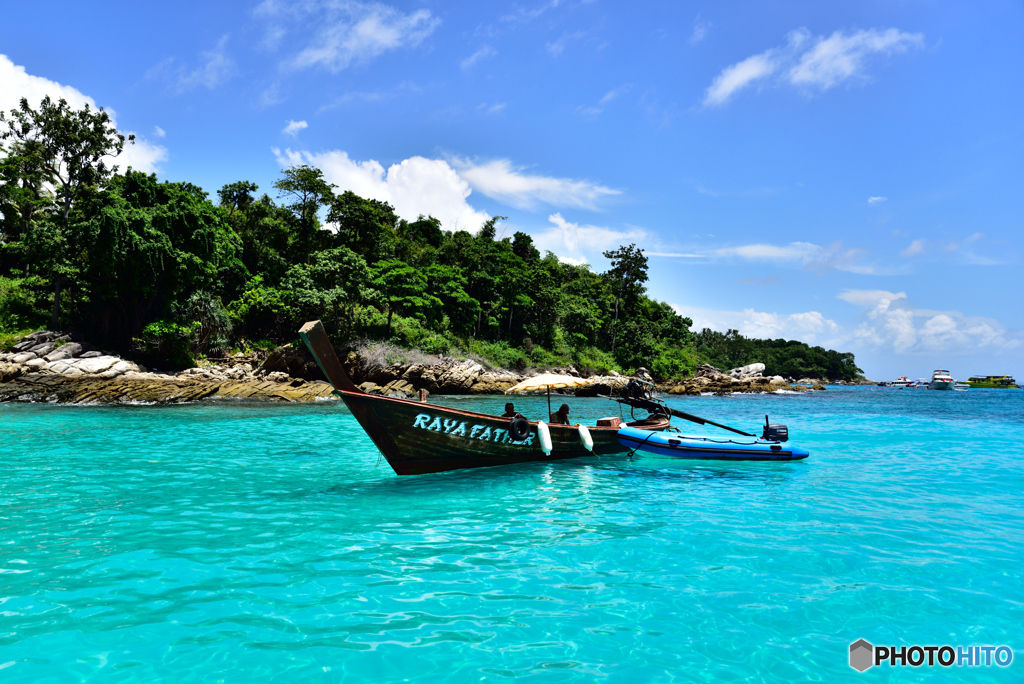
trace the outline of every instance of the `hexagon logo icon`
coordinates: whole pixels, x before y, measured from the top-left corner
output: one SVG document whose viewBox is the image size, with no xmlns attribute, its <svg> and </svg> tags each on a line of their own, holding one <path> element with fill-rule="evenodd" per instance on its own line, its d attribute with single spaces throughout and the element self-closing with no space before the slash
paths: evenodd
<svg viewBox="0 0 1024 684">
<path fill-rule="evenodd" d="M 874 647 L 870 643 L 863 639 L 859 639 L 851 644 L 849 648 L 849 663 L 851 667 L 859 672 L 863 672 L 873 666 L 873 655 Z"/>
</svg>

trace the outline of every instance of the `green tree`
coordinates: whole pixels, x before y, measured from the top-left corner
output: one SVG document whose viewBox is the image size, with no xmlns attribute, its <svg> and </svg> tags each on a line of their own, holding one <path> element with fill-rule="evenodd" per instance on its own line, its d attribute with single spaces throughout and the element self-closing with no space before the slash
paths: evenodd
<svg viewBox="0 0 1024 684">
<path fill-rule="evenodd" d="M 389 258 L 393 254 L 394 230 L 398 220 L 391 205 L 385 202 L 361 198 L 350 191 L 346 191 L 332 201 L 327 221 L 337 226 L 339 241 L 344 245 L 363 257 L 370 263 Z"/>
<path fill-rule="evenodd" d="M 53 184 L 57 218 L 52 228 L 49 268 L 54 290 L 51 326 L 57 328 L 61 310 L 61 286 L 64 279 L 73 279 L 80 270 L 71 253 L 70 214 L 83 189 L 100 185 L 116 172 L 117 167 L 107 167 L 105 158 L 120 155 L 127 137 L 119 133 L 102 107 L 94 111 L 87 104 L 82 110 L 74 110 L 63 98 L 54 103 L 49 96 L 44 96 L 38 110 L 31 107 L 26 98 L 21 98 L 19 108 L 10 110 L 9 119 L 0 111 L 0 125 L 7 122 L 7 130 L 0 133 L 0 139 L 12 140 L 21 145 L 21 149 L 32 154 L 48 182 Z M 126 140 L 134 144 L 134 135 L 129 135 Z"/>
<path fill-rule="evenodd" d="M 185 324 L 193 326 L 194 331 L 193 352 L 198 353 L 223 353 L 229 349 L 232 326 L 229 315 L 219 298 L 204 290 L 196 290 L 175 313 L 175 318 L 185 321 Z"/>
<path fill-rule="evenodd" d="M 611 260 L 611 268 L 605 275 L 617 285 L 615 301 L 611 351 L 614 355 L 615 351 L 620 302 L 624 298 L 634 298 L 643 293 L 643 283 L 647 282 L 648 261 L 641 249 L 636 248 L 635 243 L 624 247 L 620 245 L 619 249 L 602 252 L 604 256 Z"/>
<path fill-rule="evenodd" d="M 655 338 L 656 329 L 647 321 L 639 317 L 638 319 L 623 320 L 618 331 L 619 347 L 614 353 L 616 360 L 625 367 L 634 368 L 645 365 L 650 365 L 657 353 L 657 346 Z"/>
<path fill-rule="evenodd" d="M 226 208 L 230 217 L 236 211 L 244 211 L 251 205 L 254 200 L 253 195 L 258 189 L 257 185 L 249 181 L 237 181 L 223 186 L 218 192 L 221 204 L 221 206 Z"/>
<path fill-rule="evenodd" d="M 292 226 L 294 218 L 288 209 L 277 206 L 269 196 L 265 194 L 261 197 L 249 203 L 242 209 L 226 215 L 227 221 L 240 238 L 242 248 L 241 259 L 250 274 L 264 276 L 265 282 L 276 286 L 291 265 L 289 258 L 289 246 L 293 239 Z"/>
<path fill-rule="evenodd" d="M 36 220 L 53 207 L 53 196 L 48 187 L 51 177 L 42 160 L 43 151 L 38 141 L 14 142 L 9 146 L 0 145 L 0 241 L 6 244 L 19 241 L 29 231 L 32 221 Z"/>
<path fill-rule="evenodd" d="M 295 265 L 287 272 L 281 287 L 291 293 L 295 300 L 295 305 L 304 319 L 325 318 L 329 326 L 346 334 L 351 330 L 353 308 L 364 299 L 364 289 L 371 278 L 365 260 L 346 247 L 339 247 L 315 253 L 310 264 Z"/>
<path fill-rule="evenodd" d="M 396 310 L 403 313 L 411 309 L 418 310 L 422 313 L 427 313 L 426 309 L 441 305 L 439 300 L 426 292 L 427 283 L 422 273 L 405 263 L 397 260 L 385 260 L 374 265 L 370 271 L 372 288 L 376 291 L 387 310 L 387 335 L 390 339 L 392 332 L 392 319 Z"/>
<path fill-rule="evenodd" d="M 204 290 L 216 296 L 224 287 L 224 272 L 236 268 L 244 277 L 245 269 L 238 260 L 240 240 L 224 219 L 224 214 L 209 201 L 205 192 L 190 183 L 158 183 L 155 175 L 131 171 L 112 179 L 108 190 L 93 196 L 82 208 L 88 219 L 81 226 L 81 233 L 88 236 L 87 260 L 83 275 L 90 299 L 89 325 L 100 337 L 122 345 L 137 335 L 148 321 L 170 318 L 175 303 L 183 303 L 197 291 Z"/>
<path fill-rule="evenodd" d="M 308 262 L 311 254 L 317 247 L 320 225 L 318 213 L 322 207 L 329 206 L 334 198 L 333 190 L 336 186 L 325 181 L 322 170 L 306 165 L 296 165 L 282 171 L 282 177 L 272 185 L 278 191 L 280 197 L 289 199 L 292 203 L 287 206 L 294 216 L 296 223 L 296 248 L 298 262 Z"/>
<path fill-rule="evenodd" d="M 423 275 L 426 281 L 428 293 L 440 301 L 445 315 L 454 331 L 463 334 L 468 333 L 477 319 L 480 303 L 466 292 L 468 285 L 467 277 L 458 270 L 450 266 L 435 264 L 422 269 Z"/>
</svg>

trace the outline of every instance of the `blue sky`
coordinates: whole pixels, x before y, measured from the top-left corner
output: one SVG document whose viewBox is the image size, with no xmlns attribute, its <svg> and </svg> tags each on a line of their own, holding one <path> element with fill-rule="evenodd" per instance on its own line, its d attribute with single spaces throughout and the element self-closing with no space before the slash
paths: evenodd
<svg viewBox="0 0 1024 684">
<path fill-rule="evenodd" d="M 651 256 L 650 292 L 702 325 L 759 336 L 795 338 L 853 352 L 869 377 L 922 376 L 941 365 L 960 379 L 975 373 L 1024 373 L 1021 290 L 1022 222 L 1024 215 L 1024 10 L 1019 2 L 744 2 L 612 3 L 604 0 L 473 3 L 406 2 L 376 3 L 271 0 L 215 3 L 24 3 L 7 7 L 0 31 L 0 108 L 47 93 L 113 109 L 118 126 L 141 139 L 120 161 L 173 180 L 190 180 L 212 193 L 224 183 L 248 178 L 268 191 L 283 164 L 315 163 L 341 188 L 390 201 L 404 218 L 431 213 L 450 226 L 475 230 L 487 216 L 508 215 L 508 229 L 530 232 L 540 247 L 604 270 L 601 250 L 635 241 Z"/>
</svg>

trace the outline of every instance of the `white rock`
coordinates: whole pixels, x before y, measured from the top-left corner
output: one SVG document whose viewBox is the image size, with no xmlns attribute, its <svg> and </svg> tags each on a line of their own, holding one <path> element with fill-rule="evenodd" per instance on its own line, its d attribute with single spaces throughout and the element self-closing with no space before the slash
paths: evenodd
<svg viewBox="0 0 1024 684">
<path fill-rule="evenodd" d="M 234 367 L 224 371 L 223 376 L 226 378 L 234 380 L 242 380 L 246 378 L 248 374 L 243 368 L 239 367 Z"/>
<path fill-rule="evenodd" d="M 69 367 L 68 362 L 61 360 L 54 361 L 48 362 L 44 368 L 49 371 L 58 374 L 63 374 Z"/>
<path fill-rule="evenodd" d="M 11 359 L 12 362 L 18 364 L 25 364 L 29 361 L 37 358 L 36 354 L 29 352 L 23 352 L 12 357 Z"/>
<path fill-rule="evenodd" d="M 39 369 L 47 365 L 47 362 L 43 359 L 38 358 L 34 358 L 22 364 L 30 368 Z"/>
<path fill-rule="evenodd" d="M 765 364 L 761 363 L 755 363 L 729 370 L 729 375 L 735 378 L 738 377 L 759 376 L 765 369 Z"/>
<path fill-rule="evenodd" d="M 113 372 L 118 375 L 131 371 L 139 371 L 136 365 L 130 362 L 122 360 L 118 360 L 112 367 L 108 369 L 108 372 Z"/>
<path fill-rule="evenodd" d="M 82 372 L 88 374 L 97 374 L 106 371 L 122 360 L 115 356 L 102 356 L 87 359 L 79 359 L 75 365 Z"/>
</svg>

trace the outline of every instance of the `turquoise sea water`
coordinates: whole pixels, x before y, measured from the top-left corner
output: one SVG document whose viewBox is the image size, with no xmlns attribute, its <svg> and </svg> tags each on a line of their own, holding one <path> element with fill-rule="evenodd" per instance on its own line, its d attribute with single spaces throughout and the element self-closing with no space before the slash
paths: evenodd
<svg viewBox="0 0 1024 684">
<path fill-rule="evenodd" d="M 337 403 L 296 406 L 221 403 L 183 406 L 68 407 L 0 404 L 0 681 L 9 682 L 555 681 L 1021 681 L 1024 677 L 1024 507 L 1024 391 L 929 392 L 837 387 L 824 393 L 671 399 L 677 408 L 752 429 L 770 412 L 812 456 L 794 463 L 691 463 L 663 457 L 607 457 L 397 478 L 345 408 Z M 847 665 L 848 645 L 860 637 L 876 644 L 1010 645 L 1016 656 L 1009 667 L 878 667 L 860 675 Z M 571 400 L 575 419 L 614 413 L 605 399 Z M 502 398 L 447 398 L 437 402 L 494 412 Z M 543 398 L 517 399 L 517 409 L 534 417 L 545 411 Z"/>
</svg>

